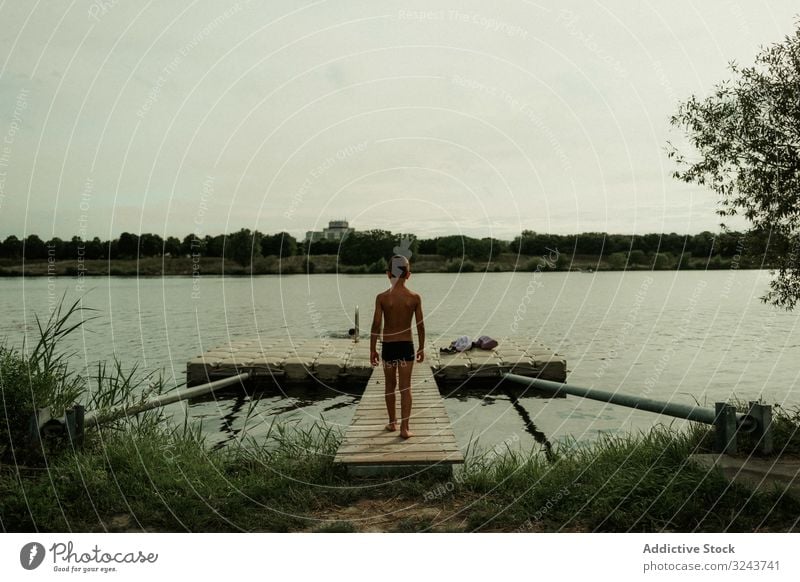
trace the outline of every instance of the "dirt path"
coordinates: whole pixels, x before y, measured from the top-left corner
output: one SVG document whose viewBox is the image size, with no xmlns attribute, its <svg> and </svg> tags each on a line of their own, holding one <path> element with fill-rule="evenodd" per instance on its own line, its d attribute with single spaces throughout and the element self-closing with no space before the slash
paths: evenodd
<svg viewBox="0 0 800 582">
<path fill-rule="evenodd" d="M 466 503 L 452 500 L 448 503 L 434 505 L 421 503 L 399 498 L 388 499 L 362 499 L 349 506 L 337 506 L 314 513 L 310 518 L 319 521 L 302 531 L 317 531 L 329 529 L 339 531 L 373 532 L 414 531 L 467 531 L 467 514 L 463 510 Z"/>
</svg>

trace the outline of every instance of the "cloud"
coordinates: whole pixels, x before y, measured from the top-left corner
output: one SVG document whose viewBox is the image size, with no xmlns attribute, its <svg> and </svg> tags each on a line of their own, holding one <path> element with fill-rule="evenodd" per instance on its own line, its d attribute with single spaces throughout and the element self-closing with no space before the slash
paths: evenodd
<svg viewBox="0 0 800 582">
<path fill-rule="evenodd" d="M 731 5 L 679 3 L 612 7 L 569 2 L 554 9 L 527 4 L 487 7 L 482 3 L 445 2 L 441 18 L 400 17 L 399 8 L 387 4 L 275 3 L 137 5 L 119 2 L 90 18 L 91 1 L 57 2 L 44 9 L 8 2 L 1 9 L 0 53 L 8 57 L 0 75 L 0 133 L 7 131 L 19 90 L 30 89 L 25 125 L 14 143 L 4 187 L 2 229 L 74 234 L 82 190 L 88 175 L 96 182 L 90 235 L 166 227 L 171 235 L 191 231 L 206 175 L 215 176 L 214 220 L 208 227 L 232 230 L 255 225 L 265 232 L 288 230 L 296 235 L 336 217 L 347 216 L 361 228 L 391 228 L 429 236 L 458 232 L 510 238 L 522 228 L 567 232 L 577 229 L 617 231 L 715 229 L 714 197 L 674 181 L 662 147 L 671 136 L 668 121 L 676 99 L 709 90 L 722 76 L 728 59 L 751 60 L 758 45 L 778 41 L 791 29 L 796 8 L 789 2 L 759 2 Z M 311 173 L 338 151 L 359 143 L 369 144 L 364 151 L 340 161 L 304 189 Z"/>
</svg>

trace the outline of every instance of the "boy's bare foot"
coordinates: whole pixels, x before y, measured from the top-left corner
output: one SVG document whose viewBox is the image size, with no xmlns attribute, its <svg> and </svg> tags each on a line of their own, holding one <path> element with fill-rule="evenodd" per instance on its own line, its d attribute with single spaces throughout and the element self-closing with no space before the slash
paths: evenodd
<svg viewBox="0 0 800 582">
<path fill-rule="evenodd" d="M 408 429 L 401 429 L 400 435 L 402 438 L 407 439 L 415 435 Z"/>
<path fill-rule="evenodd" d="M 392 431 L 392 432 L 397 430 L 397 427 L 396 422 L 389 422 L 385 427 L 387 431 Z"/>
</svg>

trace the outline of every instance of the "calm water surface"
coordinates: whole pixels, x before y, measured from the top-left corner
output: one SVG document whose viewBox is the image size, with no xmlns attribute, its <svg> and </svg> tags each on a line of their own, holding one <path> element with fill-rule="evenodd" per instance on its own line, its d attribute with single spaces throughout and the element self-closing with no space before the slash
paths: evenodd
<svg viewBox="0 0 800 582">
<path fill-rule="evenodd" d="M 414 274 L 408 285 L 422 295 L 429 338 L 449 341 L 460 335 L 533 336 L 567 358 L 570 383 L 682 402 L 712 406 L 716 400 L 764 398 L 768 403 L 798 405 L 798 364 L 800 357 L 798 315 L 771 308 L 760 302 L 770 277 L 766 271 L 697 272 Z M 356 305 L 360 305 L 362 328 L 369 326 L 375 294 L 388 286 L 384 276 L 299 275 L 244 278 L 85 278 L 82 291 L 78 280 L 67 278 L 0 279 L 0 333 L 12 346 L 36 340 L 35 314 L 45 318 L 64 292 L 68 301 L 79 298 L 98 315 L 63 346 L 76 352 L 75 365 L 90 373 L 97 361 L 116 358 L 143 371 L 160 370 L 170 383 L 184 382 L 185 362 L 208 348 L 238 339 L 259 336 L 287 339 L 347 335 Z M 602 433 L 636 432 L 662 422 L 680 426 L 681 421 L 574 397 L 553 400 L 525 397 L 514 403 L 502 392 L 457 394 L 445 400 L 458 439 L 465 446 L 472 439 L 485 449 L 507 444 L 515 448 L 539 447 L 533 433 L 543 433 L 552 443 L 567 436 L 589 442 Z M 213 401 L 173 405 L 169 410 L 177 420 L 186 415 L 202 424 L 210 442 L 221 443 L 240 436 L 249 409 L 248 433 L 258 438 L 275 417 L 303 424 L 319 420 L 347 427 L 358 398 L 333 390 L 310 387 L 288 395 L 266 394 L 254 401 L 233 395 Z"/>
</svg>

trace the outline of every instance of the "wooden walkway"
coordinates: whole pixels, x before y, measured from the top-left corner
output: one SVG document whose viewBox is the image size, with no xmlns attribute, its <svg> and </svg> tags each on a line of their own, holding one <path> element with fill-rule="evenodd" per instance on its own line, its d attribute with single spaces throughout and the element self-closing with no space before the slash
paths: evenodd
<svg viewBox="0 0 800 582">
<path fill-rule="evenodd" d="M 383 370 L 376 368 L 355 411 L 354 416 L 334 459 L 334 463 L 351 467 L 363 467 L 420 466 L 444 465 L 448 468 L 455 464 L 463 464 L 464 458 L 453 433 L 448 416 L 430 367 L 427 363 L 415 364 L 412 374 L 412 406 L 410 429 L 414 436 L 408 439 L 401 439 L 398 431 L 390 432 L 385 429 L 388 419 L 384 395 L 384 381 Z M 398 390 L 396 395 L 398 426 L 400 417 L 400 395 Z"/>
</svg>

